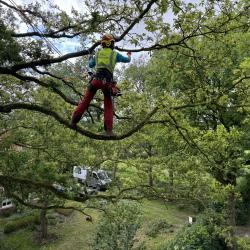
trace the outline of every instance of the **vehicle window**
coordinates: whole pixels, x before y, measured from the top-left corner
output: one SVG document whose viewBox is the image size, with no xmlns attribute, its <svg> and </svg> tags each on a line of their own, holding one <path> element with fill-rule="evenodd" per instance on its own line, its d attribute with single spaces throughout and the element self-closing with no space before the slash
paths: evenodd
<svg viewBox="0 0 250 250">
<path fill-rule="evenodd" d="M 97 179 L 98 179 L 97 175 L 95 174 L 97 173 L 93 173 L 93 177 Z"/>
<path fill-rule="evenodd" d="M 6 205 L 5 201 L 2 206 L 6 206 Z"/>
<path fill-rule="evenodd" d="M 100 179 L 104 180 L 109 178 L 106 172 L 99 172 L 98 175 Z"/>
<path fill-rule="evenodd" d="M 105 174 L 103 172 L 99 172 L 101 173 L 98 173 L 98 175 L 100 179 L 105 180 L 106 178 Z"/>
<path fill-rule="evenodd" d="M 7 205 L 10 205 L 11 203 L 11 201 L 9 201 L 8 200 Z"/>
<path fill-rule="evenodd" d="M 75 173 L 81 174 L 81 168 L 80 167 L 76 167 L 75 169 Z"/>
</svg>

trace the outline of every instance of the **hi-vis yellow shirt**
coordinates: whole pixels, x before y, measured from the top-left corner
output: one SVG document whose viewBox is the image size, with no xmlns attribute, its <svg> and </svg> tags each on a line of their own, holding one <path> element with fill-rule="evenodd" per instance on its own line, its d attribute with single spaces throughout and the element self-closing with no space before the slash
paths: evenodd
<svg viewBox="0 0 250 250">
<path fill-rule="evenodd" d="M 99 68 L 100 69 L 108 69 L 113 75 L 113 73 L 115 66 L 116 62 L 117 52 L 109 48 L 103 48 L 97 52 L 95 56 L 96 66 L 97 72 Z"/>
</svg>

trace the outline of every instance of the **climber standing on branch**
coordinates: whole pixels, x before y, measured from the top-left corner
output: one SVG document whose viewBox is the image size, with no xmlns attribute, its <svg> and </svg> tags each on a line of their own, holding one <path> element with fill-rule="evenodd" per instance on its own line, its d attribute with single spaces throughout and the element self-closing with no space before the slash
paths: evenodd
<svg viewBox="0 0 250 250">
<path fill-rule="evenodd" d="M 112 128 L 113 130 L 113 108 L 112 95 L 116 95 L 117 88 L 115 87 L 113 79 L 113 73 L 116 63 L 120 62 L 127 63 L 131 61 L 131 52 L 127 53 L 128 57 L 125 57 L 116 51 L 114 50 L 114 46 L 115 40 L 113 36 L 109 34 L 107 34 L 102 37 L 101 42 L 102 48 L 96 53 L 94 57 L 90 57 L 89 64 L 90 69 L 95 67 L 96 72 L 93 77 L 84 96 L 83 100 L 80 101 L 76 109 L 73 114 L 71 123 L 74 128 L 80 120 L 82 116 L 89 106 L 91 101 L 95 95 L 98 89 L 101 89 L 104 95 L 104 127 L 107 135 L 113 135 Z"/>
</svg>

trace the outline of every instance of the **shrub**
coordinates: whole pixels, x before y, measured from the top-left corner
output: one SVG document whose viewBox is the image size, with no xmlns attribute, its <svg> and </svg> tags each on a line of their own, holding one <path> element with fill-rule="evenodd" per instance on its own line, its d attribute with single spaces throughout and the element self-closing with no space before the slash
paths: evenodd
<svg viewBox="0 0 250 250">
<path fill-rule="evenodd" d="M 8 243 L 4 242 L 4 240 L 0 238 L 0 244 L 1 242 L 0 246 L 0 250 L 7 250 L 12 249 L 6 244 Z"/>
<path fill-rule="evenodd" d="M 249 174 L 244 177 L 240 178 L 239 178 L 237 186 L 238 191 L 242 194 L 241 195 L 240 200 L 237 201 L 236 206 L 236 221 L 238 225 L 245 225 L 249 222 L 250 208 L 250 176 Z"/>
<path fill-rule="evenodd" d="M 131 249 L 134 244 L 134 239 L 135 235 L 141 224 L 141 211 L 137 204 L 132 202 L 124 201 L 117 204 L 109 206 L 107 212 L 103 216 L 97 226 L 92 245 L 94 250 L 118 250 Z"/>
<path fill-rule="evenodd" d="M 16 207 L 10 207 L 12 208 L 2 209 L 0 212 L 0 216 L 7 217 L 8 217 L 14 213 L 16 212 Z"/>
<path fill-rule="evenodd" d="M 237 240 L 238 250 L 250 250 L 250 240 L 246 238 L 241 238 Z"/>
<path fill-rule="evenodd" d="M 6 234 L 17 230 L 24 227 L 30 226 L 32 224 L 38 224 L 40 223 L 39 216 L 37 215 L 30 215 L 28 216 L 16 219 L 12 221 L 6 223 L 4 227 L 4 233 L 6 233 Z"/>
<path fill-rule="evenodd" d="M 222 235 L 222 233 L 225 229 L 223 227 L 224 221 L 221 215 L 209 212 L 204 214 L 198 218 L 197 222 L 190 226 L 185 227 L 178 233 L 174 239 L 170 241 L 164 249 L 167 250 L 221 250 L 228 249 L 225 239 Z"/>
<path fill-rule="evenodd" d="M 166 220 L 162 219 L 158 219 L 158 220 L 152 222 L 149 226 L 145 233 L 146 233 L 146 235 L 151 237 L 155 237 L 160 233 L 166 233 L 172 231 L 173 231 L 173 225 L 169 224 Z"/>
</svg>

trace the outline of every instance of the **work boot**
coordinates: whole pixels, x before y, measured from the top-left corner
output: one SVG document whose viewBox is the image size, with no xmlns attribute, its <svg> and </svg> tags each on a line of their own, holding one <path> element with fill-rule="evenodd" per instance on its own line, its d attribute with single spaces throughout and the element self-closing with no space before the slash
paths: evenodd
<svg viewBox="0 0 250 250">
<path fill-rule="evenodd" d="M 105 135 L 110 136 L 115 136 L 115 134 L 111 131 L 105 131 Z"/>
<path fill-rule="evenodd" d="M 75 129 L 76 129 L 76 126 L 77 124 L 80 120 L 81 119 L 81 115 L 78 114 L 74 112 L 71 120 L 71 127 Z"/>
<path fill-rule="evenodd" d="M 76 130 L 77 124 L 72 121 L 71 122 L 71 126 L 74 130 L 75 128 Z"/>
</svg>

